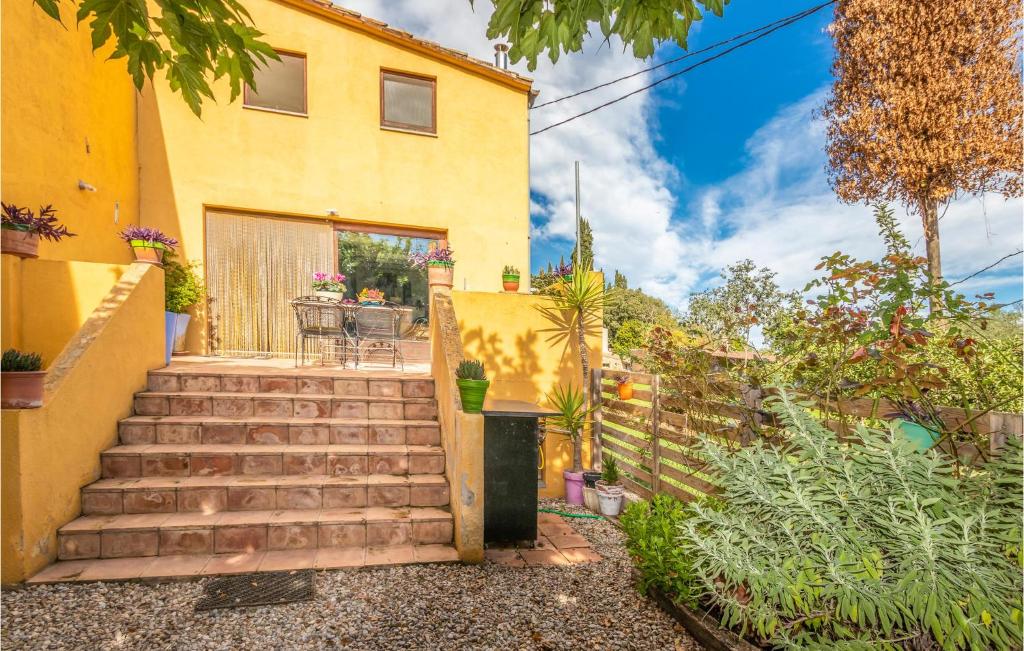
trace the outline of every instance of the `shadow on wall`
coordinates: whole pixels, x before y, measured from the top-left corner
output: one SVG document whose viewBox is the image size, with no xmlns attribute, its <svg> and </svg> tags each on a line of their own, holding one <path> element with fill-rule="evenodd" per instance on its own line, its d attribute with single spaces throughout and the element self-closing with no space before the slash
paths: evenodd
<svg viewBox="0 0 1024 651">
<path fill-rule="evenodd" d="M 537 379 L 542 370 L 536 349 L 540 336 L 531 328 L 521 335 L 515 335 L 514 354 L 508 354 L 505 350 L 505 343 L 499 331 L 485 334 L 483 327 L 467 328 L 465 323 L 461 321 L 460 325 L 466 358 L 481 360 L 491 382 L 489 392 L 490 398 L 530 400 L 539 402 L 543 400 L 544 390 L 539 386 Z"/>
<path fill-rule="evenodd" d="M 177 205 L 174 181 L 172 177 L 164 131 L 157 94 L 148 81 L 143 91 L 138 94 L 140 186 L 141 202 L 140 225 L 156 228 L 181 242 L 176 252 L 178 262 L 185 264 L 196 260 L 200 263 L 199 274 L 205 279 L 205 252 L 185 249 L 184 225 Z M 187 350 L 199 352 L 205 350 L 207 331 L 205 301 L 201 302 L 189 311 L 193 318 L 188 328 L 185 346 Z M 197 218 L 201 228 L 205 230 L 205 216 L 200 208 L 200 214 Z M 201 124 L 196 117 L 197 127 Z M 175 95 L 175 101 L 181 100 Z"/>
</svg>

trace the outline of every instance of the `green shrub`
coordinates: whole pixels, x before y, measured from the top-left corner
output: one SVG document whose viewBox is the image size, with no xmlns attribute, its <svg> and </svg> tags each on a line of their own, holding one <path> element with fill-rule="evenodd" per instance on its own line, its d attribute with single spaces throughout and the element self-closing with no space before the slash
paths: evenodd
<svg viewBox="0 0 1024 651">
<path fill-rule="evenodd" d="M 721 614 L 723 625 L 777 646 L 950 649 L 985 648 L 1007 649 L 1021 646 L 1021 446 L 1016 441 L 993 463 L 958 476 L 951 461 L 935 452 L 919 453 L 895 428 L 885 431 L 858 429 L 859 444 L 846 445 L 785 394 L 769 406 L 785 424 L 785 443 L 779 448 L 760 442 L 735 452 L 705 440 L 702 450 L 722 487 L 723 508 L 717 511 L 696 504 L 693 517 L 684 521 L 680 540 L 709 604 Z"/>
<path fill-rule="evenodd" d="M 36 353 L 24 353 L 12 348 L 4 351 L 0 360 L 0 372 L 33 372 L 41 370 L 42 366 L 42 360 L 40 355 Z"/>
<path fill-rule="evenodd" d="M 664 494 L 657 494 L 649 501 L 640 501 L 629 504 L 619 518 L 627 537 L 626 545 L 640 575 L 640 589 L 645 592 L 653 586 L 686 606 L 695 606 L 703 588 L 693 571 L 688 547 L 679 541 L 681 527 L 692 514 L 690 507 L 682 502 Z"/>
<path fill-rule="evenodd" d="M 165 277 L 165 310 L 179 314 L 184 313 L 203 298 L 205 291 L 202 279 L 196 271 L 197 263 L 194 262 L 184 265 L 172 259 L 173 255 L 168 251 L 165 255 L 164 267 Z"/>
<path fill-rule="evenodd" d="M 456 369 L 456 379 L 479 380 L 486 380 L 486 375 L 482 363 L 475 360 L 463 360 Z"/>
</svg>

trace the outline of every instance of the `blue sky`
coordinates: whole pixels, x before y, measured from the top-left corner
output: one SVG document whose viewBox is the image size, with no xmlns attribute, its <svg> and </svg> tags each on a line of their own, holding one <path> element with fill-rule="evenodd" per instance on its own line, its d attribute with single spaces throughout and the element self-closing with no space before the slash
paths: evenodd
<svg viewBox="0 0 1024 651">
<path fill-rule="evenodd" d="M 531 270 L 570 253 L 574 235 L 573 160 L 582 161 L 582 211 L 594 227 L 596 262 L 609 273 L 618 268 L 636 285 L 682 309 L 691 294 L 716 284 L 720 269 L 746 257 L 775 271 L 783 288 L 803 288 L 820 258 L 840 249 L 860 258 L 877 257 L 882 250 L 868 206 L 839 204 L 828 186 L 825 171 L 825 129 L 815 114 L 827 97 L 831 80 L 830 7 L 665 84 L 573 122 L 531 138 Z M 959 198 L 951 203 L 941 223 L 944 270 L 952 281 L 1022 247 L 1022 201 L 988 196 Z M 494 43 L 484 38 L 491 3 L 477 1 L 475 11 L 466 0 L 342 0 L 342 4 L 422 36 L 490 61 Z M 617 43 L 602 47 L 600 37 L 587 40 L 582 52 L 563 57 L 554 65 L 542 59 L 536 71 L 527 71 L 524 62 L 512 67 L 534 78 L 542 102 L 647 68 L 652 62 L 636 60 Z M 690 32 L 691 51 L 806 9 L 818 0 L 732 0 L 721 19 L 710 15 Z M 569 101 L 530 112 L 533 131 L 635 89 L 693 62 L 694 58 Z M 1021 255 L 962 286 L 968 292 L 995 291 L 1001 301 L 1021 299 Z M 923 252 L 919 219 L 895 205 L 908 238 Z M 662 46 L 653 62 L 664 61 L 682 53 L 676 46 Z"/>
</svg>

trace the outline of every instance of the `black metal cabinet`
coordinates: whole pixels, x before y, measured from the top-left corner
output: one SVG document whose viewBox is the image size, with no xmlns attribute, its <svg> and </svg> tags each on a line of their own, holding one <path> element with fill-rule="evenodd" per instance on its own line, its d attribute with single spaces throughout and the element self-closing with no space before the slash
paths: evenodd
<svg viewBox="0 0 1024 651">
<path fill-rule="evenodd" d="M 484 407 L 484 543 L 507 542 L 532 542 L 537 538 L 538 456 L 538 419 L 555 413 L 530 403 L 515 401 L 488 400 Z"/>
</svg>

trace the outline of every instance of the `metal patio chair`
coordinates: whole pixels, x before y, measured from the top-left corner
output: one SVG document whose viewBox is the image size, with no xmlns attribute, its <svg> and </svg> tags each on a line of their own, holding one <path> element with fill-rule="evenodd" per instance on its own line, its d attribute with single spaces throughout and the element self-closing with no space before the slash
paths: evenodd
<svg viewBox="0 0 1024 651">
<path fill-rule="evenodd" d="M 305 364 L 306 354 L 306 340 L 311 339 L 317 341 L 320 349 L 321 364 L 324 364 L 325 354 L 325 342 L 329 346 L 333 345 L 335 353 L 339 356 L 342 366 L 347 362 L 347 350 L 356 348 L 350 334 L 346 329 L 346 322 L 341 303 L 332 299 L 316 296 L 304 296 L 292 300 L 291 304 L 296 318 L 296 337 L 295 366 L 299 367 L 300 363 Z"/>
<path fill-rule="evenodd" d="M 364 357 L 379 353 L 390 354 L 393 369 L 399 363 L 404 371 L 404 362 L 400 347 L 400 339 L 399 326 L 401 318 L 401 310 L 395 304 L 386 303 L 380 306 L 353 306 L 348 308 L 351 321 L 354 327 L 355 351 L 355 362 L 356 368 Z"/>
</svg>

